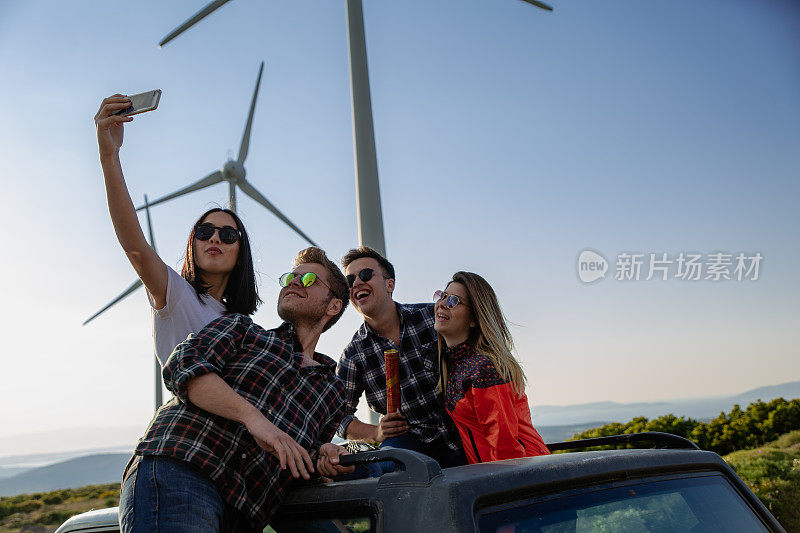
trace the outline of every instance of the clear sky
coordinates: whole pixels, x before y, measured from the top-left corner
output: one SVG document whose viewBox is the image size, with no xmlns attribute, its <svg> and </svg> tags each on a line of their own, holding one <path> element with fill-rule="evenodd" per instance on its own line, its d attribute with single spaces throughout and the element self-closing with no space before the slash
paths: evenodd
<svg viewBox="0 0 800 533">
<path fill-rule="evenodd" d="M 363 0 L 387 250 L 398 271 L 396 299 L 403 302 L 425 301 L 458 269 L 477 271 L 493 284 L 508 317 L 528 379 L 532 406 L 614 400 L 637 401 L 723 394 L 800 379 L 800 280 L 800 24 L 800 5 L 790 0 L 624 1 L 554 0 L 551 14 L 516 0 Z M 167 194 L 215 170 L 237 152 L 259 63 L 266 61 L 247 166 L 248 180 L 337 260 L 357 242 L 351 117 L 344 2 L 331 0 L 262 1 L 234 0 L 160 51 L 156 43 L 206 2 L 69 2 L 0 1 L 0 149 L 5 249 L 0 266 L 4 288 L 0 436 L 84 425 L 143 426 L 152 414 L 152 344 L 149 308 L 141 290 L 85 328 L 80 323 L 136 279 L 115 238 L 107 212 L 92 118 L 105 95 L 163 89 L 160 108 L 128 124 L 121 159 L 134 202 Z M 615 281 L 613 264 L 618 253 L 762 253 L 758 281 Z M 264 304 L 254 319 L 266 327 L 276 326 L 277 279 L 305 243 L 257 203 L 240 196 L 240 212 L 251 234 Z M 220 185 L 152 209 L 157 245 L 165 262 L 178 268 L 190 225 L 203 210 L 226 199 L 227 186 Z M 586 285 L 577 278 L 577 256 L 584 248 L 598 251 L 612 264 L 605 280 Z M 359 324 L 359 315 L 350 308 L 341 322 L 321 338 L 320 349 L 336 358 Z"/>
</svg>

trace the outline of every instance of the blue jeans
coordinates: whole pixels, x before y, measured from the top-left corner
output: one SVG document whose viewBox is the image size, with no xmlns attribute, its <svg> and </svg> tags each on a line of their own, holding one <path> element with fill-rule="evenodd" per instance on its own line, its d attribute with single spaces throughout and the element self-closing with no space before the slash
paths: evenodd
<svg viewBox="0 0 800 533">
<path fill-rule="evenodd" d="M 120 528 L 123 533 L 147 533 L 157 531 L 161 533 L 196 532 L 203 533 L 207 532 L 234 531 L 240 528 L 250 530 L 248 523 L 238 524 L 242 516 L 230 506 L 226 505 L 212 481 L 198 469 L 187 462 L 159 456 L 143 456 L 136 468 L 123 483 L 119 505 Z"/>
</svg>

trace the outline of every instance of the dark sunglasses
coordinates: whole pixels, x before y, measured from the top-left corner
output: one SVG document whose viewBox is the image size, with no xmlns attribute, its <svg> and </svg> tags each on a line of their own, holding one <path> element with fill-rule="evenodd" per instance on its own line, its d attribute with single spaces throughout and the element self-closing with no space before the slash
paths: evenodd
<svg viewBox="0 0 800 533">
<path fill-rule="evenodd" d="M 433 301 L 435 304 L 440 302 L 440 301 L 444 300 L 444 307 L 448 309 L 452 309 L 459 304 L 461 304 L 467 307 L 471 307 L 456 295 L 452 295 L 440 290 L 436 290 L 433 296 Z"/>
<path fill-rule="evenodd" d="M 295 278 L 299 278 L 301 285 L 306 288 L 311 286 L 318 281 L 332 292 L 334 291 L 313 272 L 309 272 L 302 274 L 291 272 L 287 272 L 280 276 L 279 283 L 281 287 L 287 287 Z"/>
<path fill-rule="evenodd" d="M 367 282 L 371 280 L 375 272 L 374 269 L 368 268 L 363 268 L 357 275 L 363 282 Z M 346 276 L 346 278 L 349 286 L 352 288 L 355 282 L 356 278 L 356 274 L 350 274 Z M 391 279 L 384 275 L 383 277 L 386 279 Z"/>
<path fill-rule="evenodd" d="M 207 241 L 213 236 L 216 231 L 219 231 L 219 235 L 220 241 L 226 244 L 234 244 L 242 235 L 240 231 L 230 226 L 218 227 L 205 223 L 196 225 L 194 232 L 194 237 L 201 241 Z"/>
</svg>

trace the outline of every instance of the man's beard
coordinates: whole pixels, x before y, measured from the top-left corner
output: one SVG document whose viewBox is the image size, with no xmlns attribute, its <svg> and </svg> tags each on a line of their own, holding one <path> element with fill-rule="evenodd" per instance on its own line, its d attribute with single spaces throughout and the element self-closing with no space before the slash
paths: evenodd
<svg viewBox="0 0 800 533">
<path fill-rule="evenodd" d="M 299 309 L 290 305 L 286 306 L 281 306 L 280 302 L 278 303 L 277 310 L 278 315 L 283 321 L 288 322 L 296 326 L 301 325 L 315 325 L 325 316 L 327 307 L 330 299 L 317 308 L 307 309 Z"/>
</svg>

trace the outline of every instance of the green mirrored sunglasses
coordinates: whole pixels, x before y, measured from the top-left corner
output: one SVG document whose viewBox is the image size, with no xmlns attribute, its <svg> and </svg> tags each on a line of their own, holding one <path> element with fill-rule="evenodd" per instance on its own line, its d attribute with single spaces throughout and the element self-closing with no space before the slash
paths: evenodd
<svg viewBox="0 0 800 533">
<path fill-rule="evenodd" d="M 313 272 L 307 272 L 303 274 L 288 272 L 280 276 L 279 283 L 281 287 L 287 287 L 295 278 L 299 278 L 300 284 L 304 287 L 309 287 L 318 281 L 323 285 L 333 292 L 331 288 L 325 283 Z"/>
</svg>

